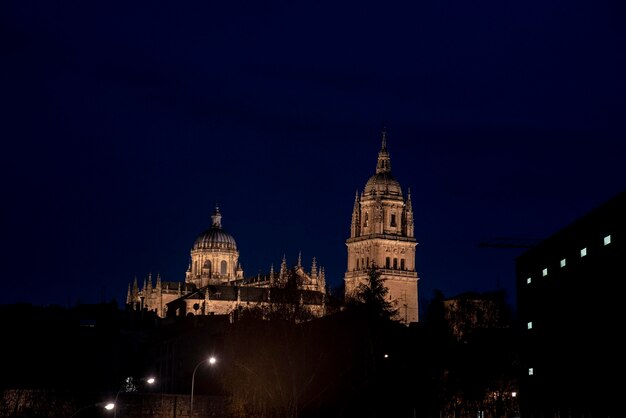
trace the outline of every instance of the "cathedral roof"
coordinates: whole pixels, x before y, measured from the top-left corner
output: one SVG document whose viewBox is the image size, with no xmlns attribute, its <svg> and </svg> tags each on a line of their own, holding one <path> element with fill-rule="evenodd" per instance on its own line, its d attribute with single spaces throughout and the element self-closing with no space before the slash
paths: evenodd
<svg viewBox="0 0 626 418">
<path fill-rule="evenodd" d="M 366 184 L 364 192 L 364 196 L 377 195 L 383 195 L 402 196 L 401 187 L 399 183 L 391 173 L 387 172 L 388 173 L 378 173 L 373 175 Z"/>
<path fill-rule="evenodd" d="M 386 147 L 386 134 L 383 130 L 382 137 L 382 147 L 378 154 L 376 173 L 367 181 L 364 192 L 364 196 L 382 195 L 386 197 L 391 196 L 395 196 L 402 197 L 402 191 L 399 183 L 391 173 L 390 155 Z"/>
<path fill-rule="evenodd" d="M 212 216 L 212 226 L 197 237 L 193 246 L 193 250 L 204 249 L 218 249 L 237 250 L 235 239 L 221 227 L 221 215 L 217 206 L 213 215 Z"/>
</svg>

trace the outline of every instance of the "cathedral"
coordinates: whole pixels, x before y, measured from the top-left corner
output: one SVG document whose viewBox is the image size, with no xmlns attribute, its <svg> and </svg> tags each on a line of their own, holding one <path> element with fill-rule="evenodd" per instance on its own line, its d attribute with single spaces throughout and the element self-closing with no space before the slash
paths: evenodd
<svg viewBox="0 0 626 418">
<path fill-rule="evenodd" d="M 239 253 L 234 237 L 225 231 L 222 225 L 222 216 L 217 206 L 212 217 L 212 226 L 197 237 L 190 251 L 190 263 L 183 282 L 164 281 L 157 275 L 155 284 L 150 274 L 141 288 L 136 278 L 128 287 L 126 304 L 132 309 L 153 311 L 160 317 L 172 316 L 232 314 L 240 307 L 267 306 L 281 299 L 280 294 L 286 290 L 290 282 L 296 283 L 300 301 L 315 316 L 325 316 L 326 292 L 325 272 L 313 257 L 310 270 L 305 272 L 300 255 L 295 266 L 289 269 L 284 255 L 279 271 L 270 268 L 269 274 L 246 277 L 239 261 Z M 415 265 L 415 250 L 417 243 L 415 238 L 410 190 L 405 200 L 399 183 L 391 173 L 390 155 L 387 149 L 385 131 L 383 133 L 375 174 L 369 178 L 362 193 L 356 195 L 351 219 L 350 236 L 346 242 L 348 255 L 347 268 L 344 278 L 346 299 L 352 297 L 360 284 L 367 282 L 369 270 L 374 267 L 378 268 L 388 290 L 388 296 L 398 313 L 397 320 L 407 325 L 418 321 L 418 277 Z"/>
<path fill-rule="evenodd" d="M 398 320 L 407 325 L 413 322 L 418 322 L 418 277 L 415 264 L 415 249 L 417 244 L 414 234 L 414 225 L 410 189 L 405 200 L 400 185 L 391 172 L 390 156 L 386 144 L 386 133 L 382 132 L 382 149 L 379 151 L 375 174 L 369 178 L 362 193 L 356 195 L 352 215 L 350 235 L 346 242 L 348 255 L 347 270 L 345 274 L 345 296 L 350 299 L 360 284 L 367 282 L 369 270 L 373 267 L 380 269 L 382 278 L 388 290 L 388 297 L 398 311 Z"/>
<path fill-rule="evenodd" d="M 234 237 L 222 228 L 222 216 L 217 206 L 212 216 L 212 226 L 197 237 L 190 252 L 190 263 L 185 275 L 185 282 L 164 282 L 158 274 L 155 285 L 150 274 L 140 289 L 137 278 L 128 288 L 126 304 L 132 309 L 153 311 L 160 317 L 171 316 L 233 314 L 239 307 L 266 306 L 277 300 L 283 300 L 290 280 L 296 281 L 301 303 L 308 308 L 314 316 L 323 316 L 325 312 L 326 285 L 324 268 L 318 265 L 314 256 L 310 272 L 304 270 L 300 255 L 295 267 L 289 268 L 284 255 L 279 271 L 275 271 L 271 265 L 269 274 L 245 277 L 243 269 L 239 262 L 239 253 Z"/>
</svg>

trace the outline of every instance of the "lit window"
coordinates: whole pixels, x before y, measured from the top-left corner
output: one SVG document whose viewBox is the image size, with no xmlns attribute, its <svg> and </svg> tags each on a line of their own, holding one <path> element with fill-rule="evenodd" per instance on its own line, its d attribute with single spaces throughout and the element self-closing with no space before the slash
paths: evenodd
<svg viewBox="0 0 626 418">
<path fill-rule="evenodd" d="M 528 322 L 527 325 L 527 329 L 531 329 L 533 328 L 533 324 L 532 322 Z"/>
<path fill-rule="evenodd" d="M 542 271 L 542 275 L 545 276 L 549 275 L 548 274 L 548 269 L 546 268 L 545 267 Z"/>
<path fill-rule="evenodd" d="M 604 237 L 604 245 L 607 245 L 611 243 L 611 235 L 608 235 Z"/>
<path fill-rule="evenodd" d="M 565 267 L 566 265 L 566 260 L 565 258 L 561 260 L 560 263 L 560 267 Z"/>
<path fill-rule="evenodd" d="M 587 248 L 584 248 L 580 250 L 580 256 L 583 257 L 587 255 Z"/>
<path fill-rule="evenodd" d="M 531 279 L 529 276 L 527 279 L 527 284 L 530 284 L 531 283 Z"/>
<path fill-rule="evenodd" d="M 528 371 L 528 375 L 533 375 L 534 373 L 534 372 L 533 368 L 529 368 Z"/>
</svg>

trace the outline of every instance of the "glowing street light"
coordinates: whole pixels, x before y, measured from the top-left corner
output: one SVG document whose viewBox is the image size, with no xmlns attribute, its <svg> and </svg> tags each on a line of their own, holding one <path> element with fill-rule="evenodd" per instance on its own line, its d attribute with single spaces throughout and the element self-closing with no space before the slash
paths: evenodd
<svg viewBox="0 0 626 418">
<path fill-rule="evenodd" d="M 82 411 L 88 408 L 95 407 L 102 407 L 107 410 L 109 411 L 113 409 L 114 408 L 114 404 L 113 403 L 103 402 L 98 402 L 100 403 L 90 404 L 85 406 L 79 409 L 73 413 L 70 417 L 73 417 L 77 415 Z"/>
<path fill-rule="evenodd" d="M 128 389 L 129 384 L 130 385 L 134 386 L 131 376 L 125 379 L 124 383 L 117 392 L 115 398 L 114 402 L 110 403 L 105 406 L 105 409 L 110 410 L 114 409 L 114 418 L 116 417 L 118 408 L 118 398 L 120 393 L 124 389 Z M 154 377 L 149 377 L 141 379 L 150 385 L 154 384 L 156 380 Z M 136 392 L 136 389 L 132 390 Z"/>
<path fill-rule="evenodd" d="M 196 365 L 193 371 L 192 376 L 191 386 L 190 407 L 190 417 L 192 418 L 193 416 L 193 399 L 194 387 L 195 375 L 197 370 L 199 366 L 205 363 L 209 363 L 210 365 L 214 365 L 217 361 L 215 357 L 211 356 L 210 358 L 206 359 L 203 360 Z"/>
</svg>

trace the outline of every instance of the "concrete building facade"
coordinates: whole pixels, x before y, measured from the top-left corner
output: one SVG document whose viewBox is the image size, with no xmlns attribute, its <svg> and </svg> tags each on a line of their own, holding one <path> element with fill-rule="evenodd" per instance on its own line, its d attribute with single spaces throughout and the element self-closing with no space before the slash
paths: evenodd
<svg viewBox="0 0 626 418">
<path fill-rule="evenodd" d="M 521 328 L 520 356 L 522 369 L 520 380 L 520 403 L 522 416 L 568 416 L 573 417 L 592 416 L 605 417 L 622 415 L 621 380 L 624 371 L 623 360 L 625 345 L 621 332 L 624 322 L 622 282 L 626 277 L 626 265 L 623 258 L 626 253 L 626 192 L 622 192 L 518 257 L 516 261 L 518 318 Z"/>
</svg>

